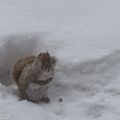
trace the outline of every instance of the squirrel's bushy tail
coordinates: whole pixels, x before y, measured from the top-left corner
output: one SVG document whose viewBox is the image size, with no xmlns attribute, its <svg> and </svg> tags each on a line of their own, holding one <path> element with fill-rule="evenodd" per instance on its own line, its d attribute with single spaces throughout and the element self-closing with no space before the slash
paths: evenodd
<svg viewBox="0 0 120 120">
<path fill-rule="evenodd" d="M 22 71 L 24 67 L 28 64 L 29 64 L 33 63 L 36 57 L 37 56 L 29 56 L 31 57 L 26 57 L 17 61 L 18 62 L 14 64 L 12 70 L 12 74 L 11 72 L 12 77 L 16 83 L 17 85 L 18 83 L 18 81 Z"/>
</svg>

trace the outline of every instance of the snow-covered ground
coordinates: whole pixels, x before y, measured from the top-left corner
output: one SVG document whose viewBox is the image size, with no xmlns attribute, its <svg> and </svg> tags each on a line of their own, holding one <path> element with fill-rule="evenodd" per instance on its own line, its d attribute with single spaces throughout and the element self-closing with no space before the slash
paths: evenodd
<svg viewBox="0 0 120 120">
<path fill-rule="evenodd" d="M 120 33 L 119 35 L 120 27 L 120 0 L 62 0 L 58 1 L 54 0 L 26 0 L 22 1 L 14 0 L 0 0 L 0 63 L 0 81 L 4 84 L 0 84 L 0 120 L 3 118 L 6 120 L 72 120 L 103 120 L 107 119 L 112 120 L 120 120 Z M 17 89 L 13 82 L 11 86 L 10 69 L 15 61 L 23 56 L 34 54 L 48 50 L 52 54 L 56 56 L 58 60 L 55 77 L 53 82 L 49 90 L 49 96 L 52 101 L 48 104 L 42 104 L 44 103 L 36 104 L 32 103 L 25 100 L 23 101 L 18 100 Z M 63 98 L 63 102 L 59 102 L 59 98 Z"/>
</svg>

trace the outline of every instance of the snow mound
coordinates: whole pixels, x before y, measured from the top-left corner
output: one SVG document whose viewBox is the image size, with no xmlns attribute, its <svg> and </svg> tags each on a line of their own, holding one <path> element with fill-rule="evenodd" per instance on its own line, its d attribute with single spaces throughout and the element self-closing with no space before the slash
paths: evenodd
<svg viewBox="0 0 120 120">
<path fill-rule="evenodd" d="M 75 63 L 68 62 L 68 63 L 64 62 L 64 60 L 59 60 L 58 58 L 58 62 L 56 68 L 56 72 L 53 83 L 51 83 L 51 86 L 49 90 L 49 96 L 51 100 L 50 104 L 42 104 L 44 103 L 36 104 L 32 103 L 25 100 L 21 102 L 18 98 L 17 93 L 17 89 L 15 85 L 13 85 L 6 87 L 4 85 L 0 84 L 0 118 L 4 113 L 4 117 L 6 116 L 13 120 L 25 120 L 23 119 L 29 120 L 27 119 L 32 120 L 34 119 L 39 120 L 39 119 L 46 120 L 46 119 L 53 120 L 59 120 L 63 119 L 68 120 L 78 120 L 81 118 L 87 120 L 100 119 L 98 120 L 109 119 L 120 119 L 119 114 L 120 110 L 119 109 L 120 101 L 119 103 L 120 95 L 119 83 L 120 55 L 120 51 L 116 51 L 108 55 L 98 59 L 95 59 L 83 62 Z M 7 61 L 9 56 L 9 52 L 12 53 L 15 51 L 15 53 L 10 55 L 17 55 L 16 51 L 20 51 L 18 50 L 14 50 L 10 48 L 12 46 L 12 48 L 14 44 L 15 46 L 19 45 L 14 42 L 13 43 L 6 42 L 5 46 L 9 43 L 9 48 L 4 47 L 2 55 L 6 50 L 6 56 L 2 62 L 2 58 L 1 60 L 1 64 L 6 66 L 4 67 L 9 68 L 7 67 L 11 65 L 12 62 Z M 8 72 L 4 72 L 4 74 L 5 75 L 0 78 L 7 81 L 11 79 L 9 78 L 5 78 L 3 77 L 8 76 Z M 29 51 L 29 46 L 26 50 L 28 50 L 26 53 L 32 54 L 33 51 Z M 21 52 L 20 56 L 23 56 L 26 55 Z M 10 56 L 9 60 L 12 61 L 12 56 Z M 60 98 L 62 98 L 62 102 L 59 101 Z M 53 45 L 51 50 L 54 49 Z M 36 46 L 30 46 L 34 48 Z M 57 50 L 55 54 L 57 55 Z M 4 63 L 9 63 L 8 65 Z M 50 45 L 49 48 L 51 48 Z"/>
</svg>

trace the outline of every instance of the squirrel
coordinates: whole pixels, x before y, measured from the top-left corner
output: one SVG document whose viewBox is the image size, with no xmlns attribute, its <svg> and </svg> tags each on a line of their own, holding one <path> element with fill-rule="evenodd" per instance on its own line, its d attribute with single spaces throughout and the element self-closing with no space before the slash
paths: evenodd
<svg viewBox="0 0 120 120">
<path fill-rule="evenodd" d="M 35 102 L 39 102 L 41 101 L 46 102 L 46 103 L 50 101 L 47 95 L 47 92 L 49 84 L 52 80 L 54 76 L 54 69 L 57 61 L 55 57 L 51 56 L 50 55 L 48 52 L 44 52 L 46 53 L 41 53 L 36 56 L 32 56 L 26 57 L 17 61 L 14 65 L 12 69 L 12 77 L 13 79 L 16 83 L 18 87 L 19 95 L 21 99 L 27 99 L 29 101 Z"/>
</svg>

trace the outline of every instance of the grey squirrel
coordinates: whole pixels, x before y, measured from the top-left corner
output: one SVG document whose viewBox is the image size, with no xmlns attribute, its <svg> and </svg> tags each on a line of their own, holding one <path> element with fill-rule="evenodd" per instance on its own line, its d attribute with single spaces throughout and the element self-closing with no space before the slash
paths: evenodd
<svg viewBox="0 0 120 120">
<path fill-rule="evenodd" d="M 30 101 L 37 102 L 43 101 L 44 102 L 49 102 L 49 98 L 48 97 L 47 92 L 49 85 L 49 84 L 52 80 L 54 76 L 54 69 L 57 61 L 55 57 L 51 56 L 49 56 L 51 55 L 47 52 L 43 53 L 38 54 L 40 55 L 34 56 L 26 57 L 22 59 L 17 61 L 17 63 L 13 66 L 12 71 L 12 77 L 16 83 L 18 87 L 19 93 L 20 98 L 22 99 L 26 99 Z"/>
</svg>

